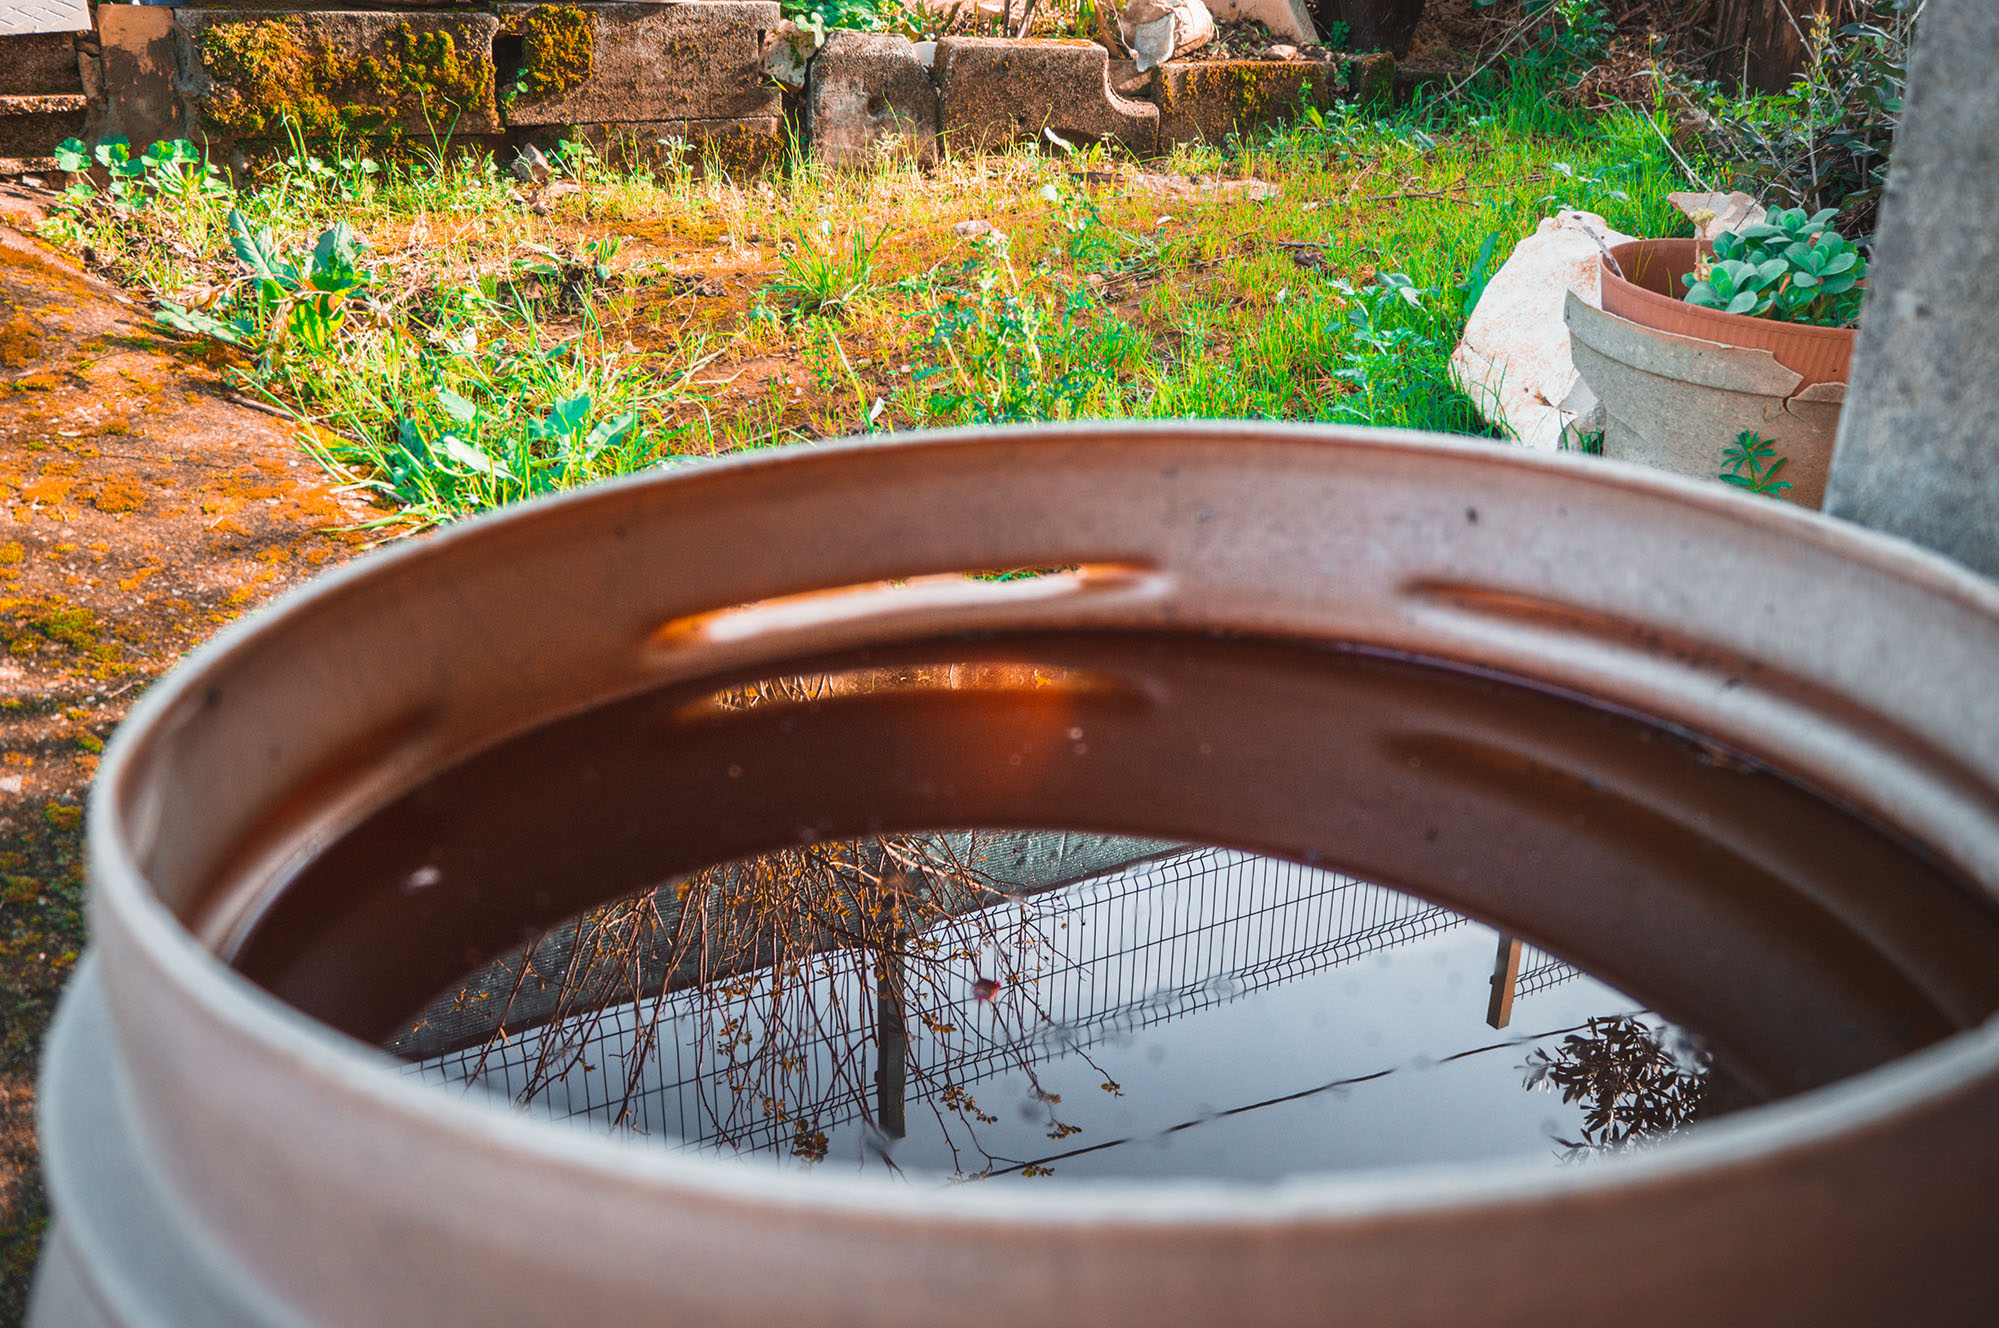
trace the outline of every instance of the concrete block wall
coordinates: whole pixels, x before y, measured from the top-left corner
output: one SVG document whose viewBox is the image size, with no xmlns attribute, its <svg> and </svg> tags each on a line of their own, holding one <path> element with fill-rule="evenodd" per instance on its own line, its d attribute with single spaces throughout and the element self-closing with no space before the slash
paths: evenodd
<svg viewBox="0 0 1999 1328">
<path fill-rule="evenodd" d="M 220 157 L 253 158 L 287 146 L 288 125 L 315 139 L 442 138 L 501 151 L 579 137 L 615 158 L 693 150 L 735 168 L 760 166 L 782 150 L 788 115 L 797 117 L 802 138 L 831 166 L 851 169 L 890 155 L 930 162 L 943 152 L 976 152 L 1023 142 L 1114 143 L 1141 157 L 1268 124 L 1340 98 L 1390 95 L 1394 63 L 1386 54 L 1329 61 L 1172 63 L 1143 75 L 1093 42 L 957 38 L 921 44 L 890 36 L 836 32 L 808 63 L 803 99 L 787 99 L 771 76 L 770 54 L 781 33 L 778 0 L 633 0 L 551 3 L 408 0 L 402 9 L 337 10 L 246 3 L 237 8 L 99 5 L 91 31 L 0 37 L 0 171 L 44 168 L 61 138 L 124 136 L 138 148 L 161 138 L 192 138 Z"/>
<path fill-rule="evenodd" d="M 83 131 L 89 103 L 84 77 L 97 39 L 88 29 L 30 32 L 0 32 L 0 175 L 42 167 L 52 145 Z"/>
</svg>

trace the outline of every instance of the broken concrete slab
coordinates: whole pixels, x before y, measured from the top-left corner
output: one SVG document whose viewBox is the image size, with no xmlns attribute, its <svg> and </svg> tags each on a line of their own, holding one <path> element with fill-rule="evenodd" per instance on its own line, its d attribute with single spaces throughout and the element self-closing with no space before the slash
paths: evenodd
<svg viewBox="0 0 1999 1328">
<path fill-rule="evenodd" d="M 938 41 L 936 73 L 940 88 L 940 123 L 943 146 L 956 151 L 993 150 L 1021 141 L 1041 141 L 1044 129 L 1071 143 L 1118 142 L 1139 156 L 1156 151 L 1160 113 L 1155 105 L 1119 97 L 1109 83 L 1109 52 L 1090 41 L 1019 41 L 1001 38 L 948 38 Z"/>
<path fill-rule="evenodd" d="M 76 40 L 88 32 L 55 31 L 0 36 L 0 95 L 56 95 L 82 92 Z"/>
<path fill-rule="evenodd" d="M 861 168 L 892 156 L 927 164 L 936 158 L 940 106 L 936 89 L 913 43 L 898 35 L 833 32 L 812 64 L 807 101 L 807 128 L 814 158 L 831 169 Z"/>
<path fill-rule="evenodd" d="M 1264 128 L 1295 117 L 1306 105 L 1327 108 L 1340 98 L 1337 66 L 1285 61 L 1227 61 L 1170 62 L 1158 68 L 1152 93 L 1160 109 L 1160 146 L 1201 141 L 1222 144 L 1230 134 Z"/>
<path fill-rule="evenodd" d="M 1213 0 L 1209 7 L 1217 20 L 1225 22 L 1252 21 L 1259 23 L 1275 37 L 1301 45 L 1316 45 L 1321 39 L 1310 10 L 1302 0 Z"/>
<path fill-rule="evenodd" d="M 1763 221 L 1767 211 L 1750 195 L 1737 191 L 1725 193 L 1674 192 L 1668 194 L 1668 200 L 1695 224 L 1697 238 L 1710 244 L 1720 235 L 1735 232 Z"/>
<path fill-rule="evenodd" d="M 1813 509 L 1822 503 L 1846 385 L 1836 382 L 1816 383 L 1799 392 L 1800 374 L 1779 364 L 1768 350 L 1738 347 L 1657 331 L 1601 311 L 1569 291 L 1564 304 L 1575 365 L 1605 410 L 1604 456 L 1635 461 L 1689 476 L 1718 481 L 1726 465 L 1724 453 L 1746 429 L 1772 442 L 1785 463 L 1778 477 L 1794 486 L 1783 497 Z"/>
<path fill-rule="evenodd" d="M 513 125 L 647 123 L 678 119 L 723 120 L 780 114 L 780 93 L 770 84 L 763 67 L 766 39 L 781 22 L 776 0 L 654 0 L 650 2 L 566 5 L 502 4 L 495 11 L 504 26 L 501 99 L 506 121 Z"/>
<path fill-rule="evenodd" d="M 278 142 L 292 129 L 312 139 L 409 133 L 495 134 L 503 129 L 494 102 L 493 40 L 500 25 L 491 15 L 476 13 L 273 12 L 263 9 L 175 9 L 182 80 L 192 136 L 224 141 Z"/>
<path fill-rule="evenodd" d="M 98 17 L 104 98 L 95 106 L 84 137 L 95 143 L 113 135 L 124 136 L 138 152 L 158 141 L 190 137 L 185 108 L 176 86 L 178 51 L 174 10 L 156 5 L 105 5 Z"/>
<path fill-rule="evenodd" d="M 1612 230 L 1599 215 L 1565 210 L 1540 222 L 1535 233 L 1522 240 L 1489 280 L 1449 361 L 1452 380 L 1489 421 L 1505 426 L 1521 444 L 1536 450 L 1555 451 L 1574 444 L 1578 420 L 1566 404 L 1578 381 L 1564 311 L 1569 294 L 1597 308 L 1604 248 L 1633 238 Z"/>
<path fill-rule="evenodd" d="M 517 135 L 522 145 L 548 152 L 565 140 L 586 143 L 598 157 L 620 167 L 642 164 L 659 169 L 685 168 L 699 173 L 712 166 L 730 174 L 751 174 L 778 160 L 784 151 L 783 119 L 777 115 L 722 118 L 686 118 L 633 123 L 531 126 Z"/>
<path fill-rule="evenodd" d="M 1132 54 L 1141 72 L 1189 54 L 1212 41 L 1216 34 L 1215 20 L 1203 0 L 1128 0 L 1119 18 L 1118 31 L 1123 44 Z"/>
</svg>

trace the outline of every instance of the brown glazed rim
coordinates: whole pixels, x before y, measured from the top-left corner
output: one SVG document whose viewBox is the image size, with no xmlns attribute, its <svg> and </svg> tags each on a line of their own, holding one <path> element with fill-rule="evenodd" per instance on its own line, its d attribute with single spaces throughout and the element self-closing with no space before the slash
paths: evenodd
<svg viewBox="0 0 1999 1328">
<path fill-rule="evenodd" d="M 695 589 L 662 584 L 636 621 L 658 622 L 767 597 L 931 572 L 1097 560 L 1151 568 L 1156 581 L 1094 598 L 815 628 L 822 645 L 1008 618 L 1045 628 L 1115 619 L 1375 642 L 1424 658 L 1461 661 L 1684 723 L 1845 797 L 1886 824 L 1916 828 L 1941 862 L 1999 895 L 1999 733 L 1978 701 L 1973 664 L 1999 648 L 1999 589 L 1936 556 L 1842 522 L 1643 468 L 1401 431 L 1204 422 L 1087 424 L 913 435 L 752 456 L 603 486 L 508 511 L 347 565 L 227 629 L 152 689 L 121 728 L 92 791 L 89 843 L 95 940 L 54 1041 L 42 1114 L 59 1214 L 80 1245 L 118 1246 L 117 1219 L 90 1207 L 89 1159 L 108 1135 L 81 1110 L 89 1085 L 124 1084 L 97 1109 L 126 1112 L 116 1136 L 146 1154 L 172 1210 L 197 1213 L 213 1249 L 285 1234 L 222 1200 L 235 1169 L 314 1168 L 315 1250 L 382 1219 L 341 1207 L 403 1202 L 401 1250 L 472 1250 L 472 1268 L 420 1264 L 394 1285 L 443 1321 L 471 1321 L 481 1294 L 522 1298 L 574 1273 L 563 1294 L 628 1308 L 674 1303 L 736 1322 L 929 1322 L 957 1297 L 1043 1323 L 1216 1321 L 1192 1279 L 1254 1267 L 1274 1298 L 1240 1322 L 1323 1322 L 1324 1303 L 1279 1296 L 1334 1254 L 1359 1322 L 1432 1322 L 1407 1295 L 1410 1268 L 1500 1268 L 1537 1253 L 1642 1248 L 1667 1235 L 1745 1301 L 1806 1294 L 1836 1307 L 1871 1275 L 1857 1258 L 1807 1288 L 1745 1272 L 1746 1222 L 1794 1242 L 1852 1234 L 1852 1220 L 1808 1199 L 1849 1156 L 1931 1200 L 1991 1216 L 1989 1110 L 1999 1102 L 1999 1030 L 1992 1023 L 1838 1085 L 1725 1120 L 1616 1165 L 1556 1170 L 1521 1160 L 1251 1183 L 1106 1184 L 1078 1192 L 916 1192 L 886 1181 L 787 1175 L 558 1128 L 409 1081 L 384 1054 L 323 1028 L 226 968 L 161 897 L 217 870 L 237 835 L 324 756 L 243 749 L 241 778 L 175 792 L 174 771 L 189 744 L 228 742 L 203 715 L 220 688 L 344 633 L 421 655 L 404 615 L 420 605 L 437 637 L 476 629 L 477 609 L 456 620 L 450 587 L 531 604 L 560 595 L 569 555 L 727 528 L 761 560 Z M 659 684 L 643 667 L 602 669 L 580 691 L 555 656 L 589 657 L 603 642 L 564 638 L 545 652 L 492 660 L 485 692 L 457 694 L 420 749 L 379 758 L 328 815 L 343 823 L 474 747 L 585 703 Z M 466 1215 L 525 1186 L 559 1212 L 583 1195 L 605 1224 L 573 1268 Z M 610 1265 L 631 1215 L 746 1275 L 719 1289 L 711 1270 Z M 951 1269 L 917 1279 L 887 1308 L 854 1269 L 885 1249 Z M 272 1294 L 326 1307 L 371 1288 L 287 1267 Z M 1772 665 L 1737 687 L 1687 661 L 1688 642 Z M 809 1291 L 764 1265 L 746 1239 L 781 1231 L 787 1265 L 819 1270 Z M 1630 628 L 1618 608 L 1684 612 L 1692 638 Z M 1577 1309 L 1629 1304 L 1608 1274 L 1560 1292 Z M 1625 545 L 1617 559 L 1583 557 L 1577 525 Z M 755 643 L 714 646 L 704 671 L 755 657 Z M 251 715 L 252 732 L 276 732 L 295 719 L 284 709 Z M 1855 615 L 1878 607 L 1893 623 L 1857 633 Z M 1679 1295 L 1637 1270 L 1663 1313 Z M 100 1290 L 115 1301 L 115 1250 L 107 1250 Z M 357 716 L 376 712 L 359 696 L 326 698 Z M 328 821 L 264 858 L 264 874 Z M 861 499 L 878 524 L 836 520 Z M 1747 558 L 1768 576 L 1723 578 Z M 1965 1279 L 1924 1292 L 1963 1299 Z"/>
</svg>

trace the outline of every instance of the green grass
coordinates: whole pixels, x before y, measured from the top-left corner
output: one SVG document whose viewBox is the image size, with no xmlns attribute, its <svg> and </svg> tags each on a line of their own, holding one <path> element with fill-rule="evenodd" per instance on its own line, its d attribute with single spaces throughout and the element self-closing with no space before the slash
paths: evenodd
<svg viewBox="0 0 1999 1328">
<path fill-rule="evenodd" d="M 334 473 L 389 500 L 395 524 L 419 527 L 689 455 L 936 424 L 1135 417 L 1290 419 L 1491 433 L 1449 381 L 1446 361 L 1487 276 L 1540 219 L 1561 206 L 1585 207 L 1632 234 L 1683 230 L 1665 195 L 1685 186 L 1660 124 L 1639 111 L 1577 113 L 1526 82 L 1379 115 L 1349 108 L 1240 141 L 1179 151 L 1167 163 L 1118 163 L 1098 148 L 1064 160 L 1022 153 L 948 162 L 931 176 L 899 164 L 839 175 L 801 158 L 747 180 L 685 168 L 612 173 L 581 152 L 558 162 L 566 192 L 521 186 L 489 160 L 435 152 L 378 164 L 357 148 L 299 153 L 240 191 L 184 162 L 133 175 L 120 197 L 74 202 L 49 229 L 155 300 L 178 327 L 233 342 L 242 385 L 299 419 L 303 444 Z M 1149 193 L 1139 171 L 1274 182 L 1275 198 Z M 997 230 L 967 238 L 952 226 L 976 218 Z"/>
</svg>

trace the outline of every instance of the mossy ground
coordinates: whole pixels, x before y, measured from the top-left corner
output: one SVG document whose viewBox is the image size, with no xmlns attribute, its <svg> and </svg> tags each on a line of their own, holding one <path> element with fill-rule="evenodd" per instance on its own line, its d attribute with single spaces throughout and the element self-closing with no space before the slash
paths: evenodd
<svg viewBox="0 0 1999 1328">
<path fill-rule="evenodd" d="M 281 422 L 224 400 L 217 375 L 151 331 L 143 314 L 0 224 L 0 348 L 15 357 L 0 397 L 0 1325 L 19 1320 L 47 1212 L 35 1160 L 35 1076 L 48 1019 L 84 944 L 82 805 L 105 742 L 150 681 L 229 619 L 317 569 L 352 553 L 360 537 L 338 530 L 373 513 L 330 491 L 320 471 L 299 456 Z"/>
</svg>

